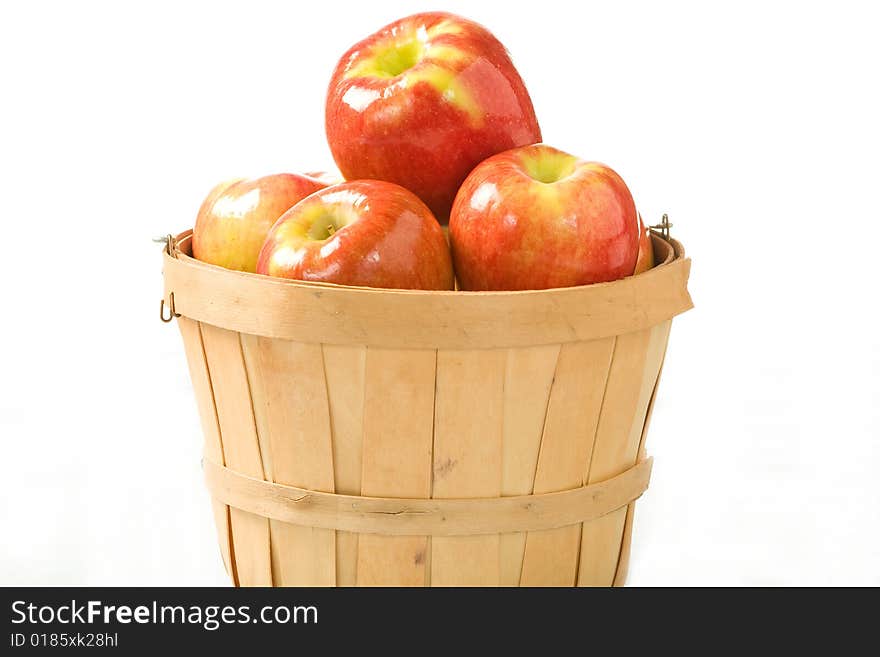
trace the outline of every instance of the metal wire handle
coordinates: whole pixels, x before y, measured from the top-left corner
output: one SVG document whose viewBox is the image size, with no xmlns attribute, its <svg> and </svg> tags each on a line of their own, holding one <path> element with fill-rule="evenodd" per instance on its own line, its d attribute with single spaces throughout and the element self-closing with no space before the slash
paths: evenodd
<svg viewBox="0 0 880 657">
<path fill-rule="evenodd" d="M 673 225 L 669 220 L 668 214 L 664 213 L 662 216 L 661 223 L 649 226 L 649 229 L 656 233 L 658 233 L 666 240 L 670 240 L 670 230 Z"/>
<path fill-rule="evenodd" d="M 169 323 L 176 317 L 180 317 L 180 314 L 176 312 L 174 296 L 172 291 L 169 296 L 169 315 L 165 315 L 165 300 L 163 297 L 160 302 L 160 320 L 164 323 Z M 173 255 L 172 247 L 173 243 L 173 237 L 170 233 L 165 236 L 153 238 L 152 242 L 165 244 L 165 252 L 169 255 Z"/>
</svg>

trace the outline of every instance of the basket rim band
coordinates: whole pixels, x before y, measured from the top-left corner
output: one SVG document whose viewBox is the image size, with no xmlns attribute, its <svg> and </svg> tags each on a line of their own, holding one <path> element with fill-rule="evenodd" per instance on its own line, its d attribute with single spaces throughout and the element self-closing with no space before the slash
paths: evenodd
<svg viewBox="0 0 880 657">
<path fill-rule="evenodd" d="M 253 478 L 216 463 L 206 456 L 202 461 L 207 487 L 215 501 L 259 516 L 302 526 L 367 534 L 455 536 L 481 535 L 554 529 L 597 519 L 632 503 L 647 490 L 654 458 L 647 457 L 611 479 L 569 490 L 535 495 L 465 499 L 416 499 L 355 496 L 309 490 Z"/>
<path fill-rule="evenodd" d="M 687 286 L 691 263 L 679 241 L 653 236 L 658 265 L 644 273 L 608 283 L 556 289 L 503 292 L 467 292 L 375 289 L 287 280 L 229 270 L 198 261 L 190 256 L 191 231 L 186 231 L 171 239 L 168 251 L 163 253 L 164 300 L 173 311 L 188 318 L 237 332 L 303 342 L 408 349 L 485 349 L 522 347 L 592 340 L 638 331 L 655 326 L 693 307 Z"/>
</svg>

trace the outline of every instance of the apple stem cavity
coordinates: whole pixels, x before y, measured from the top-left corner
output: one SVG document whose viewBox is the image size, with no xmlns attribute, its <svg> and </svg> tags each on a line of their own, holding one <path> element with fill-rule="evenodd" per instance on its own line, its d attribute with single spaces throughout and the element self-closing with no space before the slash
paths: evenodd
<svg viewBox="0 0 880 657">
<path fill-rule="evenodd" d="M 571 175 L 576 168 L 577 160 L 574 156 L 559 152 L 541 153 L 534 157 L 527 157 L 523 163 L 525 169 L 529 176 L 540 183 L 551 184 L 561 181 Z"/>
<path fill-rule="evenodd" d="M 388 46 L 379 50 L 374 57 L 374 73 L 382 77 L 392 78 L 402 74 L 416 66 L 421 61 L 423 53 L 423 45 L 416 36 L 406 40 L 396 41 Z"/>
<path fill-rule="evenodd" d="M 331 213 L 322 213 L 322 215 L 314 219 L 307 230 L 307 234 L 310 239 L 317 241 L 323 241 L 328 239 L 334 235 L 346 222 L 339 217 L 335 216 Z"/>
</svg>

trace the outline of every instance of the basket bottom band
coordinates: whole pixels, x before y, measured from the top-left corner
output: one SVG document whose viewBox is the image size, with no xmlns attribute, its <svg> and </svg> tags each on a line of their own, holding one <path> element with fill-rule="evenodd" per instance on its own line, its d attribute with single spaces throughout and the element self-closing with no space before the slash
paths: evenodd
<svg viewBox="0 0 880 657">
<path fill-rule="evenodd" d="M 311 490 L 269 482 L 244 475 L 214 462 L 206 457 L 203 461 L 206 483 L 213 498 L 221 503 L 264 517 L 303 526 L 370 534 L 456 536 L 494 534 L 552 529 L 594 520 L 625 506 L 639 498 L 648 487 L 653 460 L 650 456 L 611 479 L 574 489 L 537 495 L 466 499 L 413 499 L 352 496 Z"/>
</svg>

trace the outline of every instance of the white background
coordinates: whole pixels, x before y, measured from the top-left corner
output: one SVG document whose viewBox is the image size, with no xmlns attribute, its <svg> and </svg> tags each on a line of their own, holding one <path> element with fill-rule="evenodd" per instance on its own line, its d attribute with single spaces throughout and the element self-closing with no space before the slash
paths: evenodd
<svg viewBox="0 0 880 657">
<path fill-rule="evenodd" d="M 656 458 L 652 486 L 637 508 L 630 585 L 785 585 L 880 584 L 880 331 L 878 327 L 878 72 L 880 48 L 869 4 L 736 2 L 724 8 L 711 3 L 359 2 L 286 2 L 189 3 L 5 2 L 0 5 L 0 350 L 0 584 L 225 585 L 200 468 L 201 435 L 177 328 L 159 323 L 160 249 L 149 238 L 188 228 L 207 189 L 223 178 L 332 167 L 323 132 L 323 94 L 336 59 L 354 42 L 392 20 L 420 9 L 443 7 L 485 23 L 507 45 L 530 91 L 548 144 L 609 164 L 626 178 L 646 220 L 668 212 L 693 261 L 691 291 L 697 307 L 675 321 L 648 447 Z"/>
</svg>

